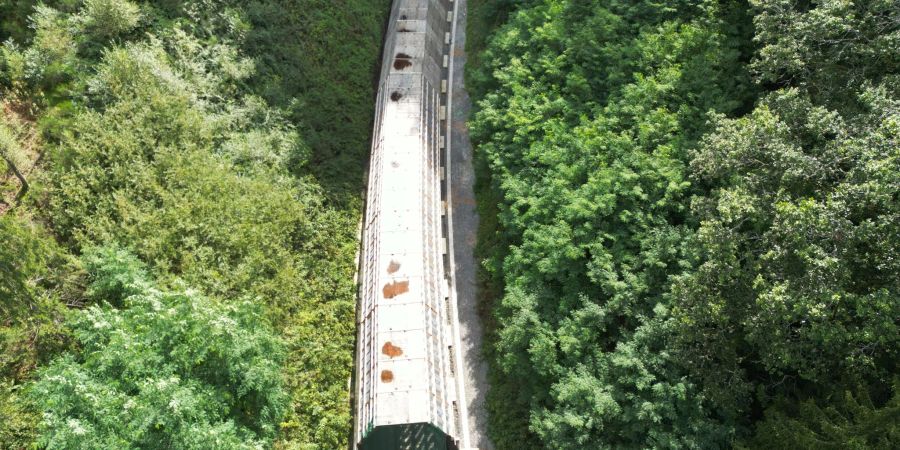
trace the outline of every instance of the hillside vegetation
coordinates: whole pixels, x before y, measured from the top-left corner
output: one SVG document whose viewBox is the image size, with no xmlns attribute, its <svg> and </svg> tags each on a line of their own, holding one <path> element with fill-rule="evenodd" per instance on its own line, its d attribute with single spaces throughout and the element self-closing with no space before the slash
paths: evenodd
<svg viewBox="0 0 900 450">
<path fill-rule="evenodd" d="M 0 210 L 0 448 L 158 448 L 276 448 L 333 449 L 346 447 L 350 431 L 349 384 L 354 340 L 354 256 L 377 61 L 389 1 L 293 2 L 70 0 L 40 2 L 0 0 L 0 94 L 2 100 Z M 29 190 L 20 196 L 21 184 L 12 167 L 26 167 Z"/>
<path fill-rule="evenodd" d="M 900 5 L 895 1 L 682 0 L 678 1 L 477 0 L 472 23 L 476 55 L 467 77 L 478 106 L 471 125 L 480 175 L 479 198 L 483 223 L 480 240 L 485 298 L 491 332 L 491 434 L 499 449 L 748 448 L 895 448 L 900 445 L 900 321 Z"/>
</svg>

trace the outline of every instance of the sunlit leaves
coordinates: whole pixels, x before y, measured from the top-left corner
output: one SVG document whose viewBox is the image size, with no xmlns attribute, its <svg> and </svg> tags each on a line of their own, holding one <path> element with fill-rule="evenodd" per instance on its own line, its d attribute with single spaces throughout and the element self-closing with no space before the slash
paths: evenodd
<svg viewBox="0 0 900 450">
<path fill-rule="evenodd" d="M 826 404 L 838 389 L 861 386 L 882 390 L 897 369 L 898 266 L 897 93 L 897 10 L 893 1 L 753 2 L 592 2 L 547 0 L 521 3 L 493 36 L 470 79 L 480 102 L 471 127 L 481 162 L 490 173 L 490 199 L 499 198 L 499 225 L 486 266 L 494 289 L 506 288 L 494 311 L 498 324 L 494 353 L 500 378 L 527 395 L 498 399 L 492 410 L 510 430 L 511 415 L 527 420 L 532 435 L 493 433 L 501 448 L 514 448 L 524 436 L 547 448 L 716 447 L 733 445 L 752 430 L 752 412 L 775 404 L 790 405 L 799 398 L 817 396 Z M 769 93 L 756 104 L 750 69 Z M 848 430 L 883 426 L 869 416 Z"/>
<path fill-rule="evenodd" d="M 85 0 L 81 15 L 78 19 L 84 27 L 88 29 L 90 33 L 100 39 L 115 37 L 123 33 L 133 30 L 137 25 L 141 17 L 138 5 L 127 0 Z"/>
<path fill-rule="evenodd" d="M 727 11 L 706 3 L 712 16 L 694 15 L 698 1 L 668 7 L 647 3 L 632 6 L 556 0 L 523 5 L 497 33 L 482 58 L 484 82 L 474 89 L 487 89 L 471 127 L 481 158 L 490 170 L 494 189 L 502 196 L 499 219 L 506 242 L 501 271 L 507 291 L 495 312 L 499 323 L 496 346 L 498 367 L 528 399 L 518 408 L 527 408 L 529 428 L 546 448 L 690 447 L 729 436 L 729 424 L 719 425 L 705 415 L 702 396 L 682 376 L 665 347 L 668 324 L 656 315 L 670 276 L 690 265 L 685 260 L 690 182 L 686 172 L 687 147 L 705 129 L 708 110 L 727 112 L 740 105 L 748 77 L 736 62 L 738 45 L 721 32 Z M 497 440 L 512 449 L 516 438 L 495 432 Z"/>
<path fill-rule="evenodd" d="M 147 289 L 146 282 L 128 282 L 127 277 L 139 260 L 148 264 L 139 279 L 157 278 L 156 287 L 182 293 L 186 284 L 230 306 L 249 301 L 259 306 L 259 319 L 271 322 L 285 341 L 288 362 L 279 368 L 292 397 L 284 422 L 272 415 L 260 419 L 264 426 L 278 430 L 285 446 L 345 447 L 351 420 L 347 384 L 352 365 L 354 287 L 353 278 L 359 183 L 350 173 L 363 172 L 361 155 L 367 151 L 372 87 L 370 81 L 378 56 L 381 17 L 389 11 L 386 3 L 358 2 L 354 10 L 309 0 L 288 4 L 273 2 L 132 2 L 120 0 L 48 1 L 32 15 L 33 32 L 18 34 L 0 50 L 0 83 L 36 105 L 40 130 L 46 140 L 42 162 L 33 175 L 40 183 L 39 218 L 72 254 L 85 253 L 84 264 L 106 282 L 96 282 L 85 291 L 78 267 L 67 268 L 76 282 L 62 288 L 40 273 L 15 272 L 15 283 L 40 285 L 16 306 L 41 326 L 28 329 L 3 325 L 1 367 L 23 383 L 33 372 L 37 354 L 54 355 L 66 334 L 57 332 L 64 321 L 32 308 L 32 296 L 62 312 L 65 305 L 78 308 L 96 304 L 127 308 L 125 299 Z M 336 157 L 328 164 L 348 187 L 342 195 L 318 187 L 313 178 L 324 165 L 307 166 L 314 149 Z M 209 427 L 196 426 L 181 447 L 224 446 L 215 439 L 230 439 L 227 422 Z M 319 30 L 303 18 L 329 16 L 336 10 L 341 13 L 328 28 L 335 38 L 296 39 L 300 34 Z M 352 49 L 352 56 L 342 50 L 344 66 L 318 64 L 331 48 Z M 3 32 L 29 13 L 16 5 L 16 17 L 0 17 Z M 83 441 L 83 447 L 126 447 L 119 442 Z M 369 26 L 358 36 L 360 13 L 368 14 Z M 92 424 L 82 420 L 71 430 L 88 433 Z M 116 243 L 131 250 L 109 252 L 104 243 Z M 81 443 L 76 436 L 60 434 L 60 442 Z M 237 435 L 238 440 L 252 445 L 258 438 Z M 338 133 L 321 130 L 317 123 L 337 127 Z M 294 97 L 313 99 L 307 105 Z M 323 76 L 310 78 L 321 67 Z"/>
<path fill-rule="evenodd" d="M 88 264 L 93 282 L 90 290 L 102 301 L 102 294 L 121 295 L 108 287 L 121 285 L 131 287 L 124 299 L 124 309 L 114 309 L 108 305 L 91 307 L 72 316 L 70 325 L 79 344 L 79 351 L 58 358 L 40 373 L 40 378 L 32 389 L 32 396 L 43 412 L 40 442 L 50 448 L 196 448 L 209 445 L 219 448 L 260 448 L 273 439 L 276 431 L 275 425 L 286 407 L 287 396 L 282 389 L 280 367 L 284 357 L 281 343 L 273 336 L 255 306 L 247 302 L 221 305 L 193 291 L 167 292 L 153 288 L 145 278 L 144 269 L 126 254 L 114 247 L 95 250 Z"/>
</svg>

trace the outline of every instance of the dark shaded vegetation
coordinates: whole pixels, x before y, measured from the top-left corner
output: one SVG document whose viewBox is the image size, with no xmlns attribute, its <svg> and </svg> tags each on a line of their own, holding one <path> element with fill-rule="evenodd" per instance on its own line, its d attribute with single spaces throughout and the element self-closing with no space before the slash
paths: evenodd
<svg viewBox="0 0 900 450">
<path fill-rule="evenodd" d="M 252 26 L 242 47 L 249 55 L 256 55 L 258 74 L 251 82 L 254 92 L 286 110 L 311 151 L 308 164 L 314 169 L 304 172 L 313 174 L 330 199 L 358 208 L 359 195 L 363 182 L 363 168 L 367 160 L 374 109 L 374 94 L 382 42 L 381 37 L 391 2 L 387 0 L 295 0 L 287 2 L 261 1 L 241 2 Z M 291 165 L 294 170 L 300 170 L 302 161 L 294 160 Z"/>
<path fill-rule="evenodd" d="M 0 33 L 6 42 L 0 49 L 0 92 L 4 105 L 30 114 L 3 117 L 3 127 L 32 130 L 40 136 L 39 156 L 3 140 L 3 150 L 36 166 L 28 175 L 32 188 L 20 205 L 0 209 L 0 311 L 0 448 L 27 448 L 35 442 L 50 448 L 200 448 L 215 442 L 217 448 L 267 447 L 317 449 L 344 448 L 350 433 L 348 381 L 352 364 L 355 288 L 353 280 L 356 233 L 382 29 L 388 2 L 165 2 L 139 3 L 120 0 L 90 0 L 74 2 L 0 2 Z M 0 186 L 11 187 L 4 164 Z M 165 412 L 175 404 L 183 405 L 181 413 Z M 100 321 L 114 327 L 90 331 Z"/>
<path fill-rule="evenodd" d="M 900 302 L 900 220 L 899 97 L 898 8 L 894 1 L 854 2 L 711 1 L 645 2 L 532 1 L 476 1 L 471 24 L 475 67 L 466 75 L 478 103 L 471 125 L 477 158 L 484 308 L 492 343 L 486 351 L 491 362 L 490 432 L 498 448 L 892 448 L 898 446 L 897 391 Z M 484 25 L 495 24 L 487 38 Z"/>
</svg>

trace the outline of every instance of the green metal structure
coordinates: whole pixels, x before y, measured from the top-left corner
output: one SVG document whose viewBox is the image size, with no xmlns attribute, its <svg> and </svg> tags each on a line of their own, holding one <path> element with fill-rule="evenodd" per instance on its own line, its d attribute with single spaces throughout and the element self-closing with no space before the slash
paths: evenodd
<svg viewBox="0 0 900 450">
<path fill-rule="evenodd" d="M 366 434 L 358 445 L 358 450 L 459 450 L 452 438 L 435 426 L 429 423 L 415 423 L 413 424 L 401 424 L 376 427 Z"/>
</svg>

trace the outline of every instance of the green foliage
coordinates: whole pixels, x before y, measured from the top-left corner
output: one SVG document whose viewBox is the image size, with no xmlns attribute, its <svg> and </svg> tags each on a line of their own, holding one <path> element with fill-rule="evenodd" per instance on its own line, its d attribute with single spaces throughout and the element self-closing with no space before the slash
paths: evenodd
<svg viewBox="0 0 900 450">
<path fill-rule="evenodd" d="M 100 270 L 90 273 L 93 282 L 88 290 L 98 296 L 111 286 L 124 285 L 130 290 L 122 310 L 107 306 L 94 306 L 72 315 L 69 324 L 78 344 L 78 351 L 59 357 L 42 370 L 30 394 L 43 413 L 39 445 L 49 448 L 258 448 L 271 443 L 277 430 L 275 425 L 285 409 L 287 397 L 282 388 L 280 368 L 284 356 L 281 344 L 264 323 L 255 306 L 249 302 L 233 302 L 227 306 L 211 301 L 194 291 L 172 292 L 158 290 L 148 283 L 142 268 L 120 250 L 110 248 L 93 251 L 86 266 Z"/>
<path fill-rule="evenodd" d="M 326 449 L 346 447 L 350 424 L 348 380 L 352 365 L 355 289 L 353 278 L 360 190 L 373 106 L 374 78 L 387 2 L 358 2 L 351 8 L 310 0 L 293 3 L 96 1 L 48 2 L 30 12 L 30 28 L 5 45 L 0 58 L 0 88 L 16 89 L 18 97 L 41 108 L 37 120 L 46 146 L 42 165 L 33 174 L 39 191 L 24 206 L 46 223 L 62 246 L 60 253 L 82 254 L 93 284 L 86 288 L 78 263 L 62 269 L 63 285 L 39 292 L 48 305 L 81 307 L 95 303 L 103 314 L 121 317 L 132 313 L 128 298 L 151 296 L 144 283 L 128 284 L 141 262 L 147 263 L 139 279 L 154 279 L 161 292 L 182 292 L 187 284 L 229 307 L 249 301 L 261 306 L 262 314 L 276 329 L 286 349 L 280 375 L 291 398 L 283 418 L 272 414 L 259 418 L 259 427 L 267 427 L 264 439 L 237 432 L 229 434 L 248 446 L 277 437 L 277 447 Z M 54 370 L 80 376 L 87 385 L 97 385 L 93 365 L 77 369 L 60 359 Z M 170 309 L 201 295 L 165 294 Z M 29 349 L 29 361 L 17 376 L 23 381 L 31 377 L 37 362 Z M 60 317 L 39 316 L 35 324 L 63 323 Z M 339 64 L 322 65 L 322 58 L 340 52 Z M 41 349 L 45 360 L 60 352 L 59 346 Z M 91 447 L 108 441 L 73 441 L 71 445 Z M 11 345 L 3 348 L 3 357 L 19 358 Z M 72 411 L 59 408 L 56 420 L 64 422 Z M 74 351 L 75 364 L 94 364 Z M 11 339 L 22 329 L 10 327 L 9 335 Z"/>
<path fill-rule="evenodd" d="M 60 300 L 68 297 L 64 274 L 71 271 L 53 239 L 26 217 L 21 217 L 9 212 L 0 217 L 0 406 L 0 448 L 26 448 L 34 438 L 39 417 L 36 409 L 25 400 L 23 391 L 34 367 L 65 347 L 68 334 L 62 324 L 63 308 Z"/>
<path fill-rule="evenodd" d="M 755 39 L 761 46 L 753 65 L 762 81 L 782 86 L 788 85 L 804 88 L 815 102 L 837 109 L 852 107 L 857 102 L 854 89 L 867 82 L 878 84 L 889 77 L 896 84 L 900 65 L 896 56 L 900 35 L 897 24 L 900 19 L 900 10 L 895 0 L 794 2 L 783 0 L 752 0 L 752 4 L 758 12 L 753 22 L 758 32 Z"/>
<path fill-rule="evenodd" d="M 133 255 L 129 252 L 116 247 L 97 247 L 86 249 L 82 257 L 84 268 L 90 276 L 88 286 L 84 296 L 101 305 L 103 301 L 118 307 L 122 307 L 125 299 L 138 294 L 145 289 L 149 278 L 142 263 Z"/>
<path fill-rule="evenodd" d="M 468 77 L 479 103 L 471 125 L 482 179 L 479 188 L 482 214 L 496 214 L 481 231 L 480 245 L 492 325 L 491 430 L 498 448 L 656 448 L 717 448 L 731 446 L 751 433 L 763 410 L 809 400 L 824 410 L 839 408 L 843 392 L 870 385 L 873 409 L 885 404 L 884 388 L 897 373 L 900 304 L 898 228 L 898 80 L 896 74 L 898 24 L 894 2 L 685 1 L 673 2 L 534 1 L 476 3 L 480 23 L 490 22 L 483 11 L 508 12 L 508 20 L 493 31 Z M 880 415 L 854 417 L 860 428 L 879 429 Z M 817 434 L 829 423 L 809 424 Z"/>
<path fill-rule="evenodd" d="M 32 45 L 23 52 L 26 67 L 25 76 L 29 87 L 41 95 L 49 95 L 55 99 L 60 96 L 75 77 L 78 71 L 77 49 L 75 31 L 69 22 L 68 17 L 56 9 L 43 5 L 38 5 L 30 19 L 30 25 L 34 30 Z"/>
<path fill-rule="evenodd" d="M 37 6 L 44 5 L 66 11 L 71 11 L 79 6 L 83 0 L 0 0 L 0 42 L 4 42 L 10 39 L 20 42 L 25 42 L 32 38 L 34 31 L 30 24 L 30 16 L 34 13 Z"/>
<path fill-rule="evenodd" d="M 151 59 L 158 51 L 151 48 L 136 47 L 109 53 L 91 85 L 99 98 L 114 98 L 103 113 L 85 112 L 75 119 L 63 137 L 49 184 L 50 214 L 58 231 L 80 245 L 110 241 L 128 243 L 144 261 L 152 261 L 154 273 L 178 275 L 206 292 L 224 297 L 251 295 L 268 304 L 270 316 L 288 339 L 291 372 L 299 371 L 291 382 L 300 423 L 289 422 L 292 431 L 308 434 L 309 442 L 328 442 L 335 446 L 346 438 L 345 428 L 349 420 L 346 380 L 349 375 L 353 330 L 352 262 L 354 246 L 352 219 L 322 207 L 316 189 L 287 176 L 282 163 L 296 141 L 296 134 L 270 114 L 271 128 L 252 127 L 262 114 L 256 101 L 226 107 L 221 114 L 210 114 L 195 104 L 190 92 L 178 90 L 186 85 L 164 61 Z M 154 78 L 147 73 L 164 73 L 165 77 Z"/>
<path fill-rule="evenodd" d="M 139 8 L 136 4 L 126 0 L 85 0 L 80 20 L 82 24 L 92 35 L 99 39 L 111 38 L 134 29 L 141 18 Z"/>
<path fill-rule="evenodd" d="M 29 324 L 38 325 L 42 320 L 46 320 L 45 314 L 55 315 L 59 308 L 58 300 L 70 300 L 77 289 L 79 270 L 77 263 L 65 254 L 49 233 L 24 212 L 17 213 L 13 211 L 0 215 L 0 233 L 3 245 L 0 245 L 0 314 L 3 318 L 0 325 L 8 327 Z M 0 376 L 6 376 L 16 371 L 10 369 L 4 356 L 0 354 Z M 21 339 L 27 336 L 10 333 L 10 337 Z M 47 323 L 48 328 L 53 328 L 54 324 Z M 38 338 L 38 332 L 30 338 Z"/>
<path fill-rule="evenodd" d="M 10 38 L 24 40 L 28 35 L 27 19 L 31 13 L 36 2 L 32 0 L 2 0 L 0 3 L 0 29 L 0 41 L 5 41 Z"/>
<path fill-rule="evenodd" d="M 0 314 L 6 320 L 19 318 L 19 311 L 32 307 L 36 289 L 35 281 L 45 273 L 49 257 L 49 251 L 46 241 L 35 237 L 34 230 L 25 222 L 12 215 L 0 216 L 0 236 L 3 236 L 3 244 L 0 248 Z"/>
<path fill-rule="evenodd" d="M 26 64 L 24 56 L 12 41 L 6 41 L 0 49 L 0 85 L 8 89 L 12 89 L 18 87 L 24 82 L 25 76 Z"/>
<path fill-rule="evenodd" d="M 5 381 L 0 381 L 0 447 L 12 449 L 25 448 L 36 439 L 36 424 L 39 420 L 38 414 L 25 403 L 21 392 L 24 387 L 14 385 Z"/>
<path fill-rule="evenodd" d="M 679 300 L 679 354 L 701 380 L 710 399 L 739 412 L 749 400 L 764 408 L 803 397 L 828 410 L 830 401 L 863 384 L 883 391 L 897 373 L 898 324 L 892 319 L 900 315 L 898 272 L 898 186 L 898 87 L 891 68 L 869 58 L 871 52 L 887 51 L 876 43 L 899 33 L 895 22 L 876 31 L 865 28 L 875 19 L 868 15 L 884 7 L 878 1 L 840 21 L 847 36 L 868 35 L 866 44 L 833 45 L 825 28 L 835 25 L 836 7 L 852 5 L 831 2 L 806 10 L 797 7 L 762 10 L 755 20 L 762 31 L 756 37 L 763 46 L 754 66 L 772 69 L 761 76 L 769 82 L 775 69 L 791 72 L 790 88 L 776 90 L 765 97 L 751 114 L 737 119 L 717 118 L 717 129 L 703 140 L 691 163 L 696 180 L 708 189 L 692 201 L 694 213 L 700 223 L 695 243 L 697 268 L 677 281 L 673 293 Z M 784 61 L 786 38 L 818 47 L 793 54 L 793 70 Z M 806 24 L 778 35 L 767 32 L 762 24 L 787 20 Z M 829 67 L 830 62 L 845 58 L 855 61 L 852 71 Z M 899 52 L 895 46 L 887 59 L 896 60 Z M 875 399 L 877 405 L 886 402 L 885 396 Z"/>
<path fill-rule="evenodd" d="M 481 159 L 488 161 L 495 190 L 501 193 L 500 226 L 508 249 L 492 256 L 487 265 L 503 278 L 506 293 L 497 306 L 497 367 L 519 387 L 518 408 L 527 409 L 528 428 L 546 448 L 695 447 L 726 440 L 731 431 L 708 416 L 702 397 L 664 351 L 667 339 L 666 308 L 659 307 L 668 277 L 681 267 L 688 230 L 678 224 L 685 220 L 689 184 L 685 175 L 684 150 L 705 128 L 707 110 L 730 112 L 741 106 L 748 76 L 740 69 L 740 42 L 727 33 L 737 5 L 681 4 L 676 20 L 648 5 L 632 8 L 576 2 L 535 2 L 535 6 L 519 9 L 497 34 L 483 56 L 488 91 L 471 126 Z M 515 448 L 521 436 L 494 434 L 500 448 Z M 639 26 L 633 21 L 645 17 L 654 26 Z M 598 64 L 607 69 L 599 74 L 589 70 Z"/>
<path fill-rule="evenodd" d="M 884 450 L 896 448 L 900 445 L 900 386 L 895 379 L 891 400 L 883 406 L 876 406 L 864 388 L 855 394 L 848 391 L 830 405 L 822 408 L 815 400 L 806 400 L 798 404 L 783 403 L 766 411 L 766 419 L 759 424 L 755 438 L 749 445 L 750 447 L 783 450 L 802 448 L 812 448 L 830 450 L 842 450 L 847 449 L 860 450 L 875 449 Z"/>
<path fill-rule="evenodd" d="M 299 164 L 303 160 L 291 161 L 295 173 L 309 173 L 317 179 L 331 200 L 359 209 L 359 193 L 364 182 L 363 171 L 370 147 L 369 140 L 372 125 L 383 29 L 391 4 L 390 0 L 295 0 L 287 1 L 253 0 L 236 3 L 242 5 L 252 26 L 242 46 L 248 54 L 257 55 L 259 75 L 251 82 L 254 91 L 274 104 L 285 107 L 312 151 L 310 165 L 305 171 Z"/>
<path fill-rule="evenodd" d="M 900 330 L 894 318 L 900 316 L 898 248 L 892 241 L 900 234 L 900 205 L 896 200 L 900 182 L 896 101 L 890 102 L 881 91 L 869 91 L 872 116 L 854 118 L 855 124 L 848 123 L 836 112 L 815 106 L 795 90 L 773 93 L 752 115 L 738 119 L 719 119 L 717 131 L 707 137 L 691 164 L 696 175 L 712 189 L 709 195 L 695 199 L 695 213 L 701 221 L 695 244 L 703 264 L 677 284 L 674 294 L 680 299 L 685 361 L 704 361 L 694 367 L 708 377 L 706 384 L 721 392 L 741 392 L 732 385 L 721 385 L 720 373 L 761 370 L 775 380 L 786 377 L 829 385 L 851 375 L 887 380 L 895 372 L 900 344 Z M 880 100 L 892 105 L 887 111 L 875 106 Z M 762 367 L 751 367 L 744 359 L 749 358 Z"/>
</svg>

